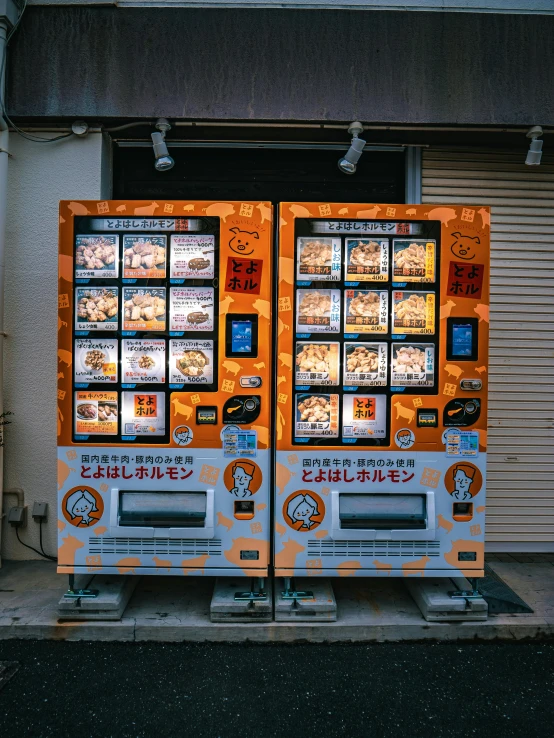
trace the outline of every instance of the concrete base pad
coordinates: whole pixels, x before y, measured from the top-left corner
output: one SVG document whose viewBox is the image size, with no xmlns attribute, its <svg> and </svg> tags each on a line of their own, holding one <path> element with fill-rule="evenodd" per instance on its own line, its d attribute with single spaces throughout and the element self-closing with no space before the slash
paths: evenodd
<svg viewBox="0 0 554 738">
<path fill-rule="evenodd" d="M 406 586 L 421 611 L 424 618 L 428 621 L 479 621 L 486 620 L 488 615 L 488 605 L 482 597 L 475 599 L 453 598 L 448 593 L 457 590 L 470 590 L 471 586 L 465 578 L 439 579 L 429 579 L 406 579 Z"/>
<path fill-rule="evenodd" d="M 216 579 L 210 607 L 210 618 L 212 623 L 223 623 L 268 622 L 272 621 L 272 605 L 273 601 L 270 582 L 264 581 L 266 599 L 239 600 L 235 599 L 235 594 L 250 592 L 251 582 L 250 578 L 220 578 Z"/>
<path fill-rule="evenodd" d="M 69 598 L 62 596 L 58 603 L 58 611 L 60 619 L 75 620 L 120 620 L 140 578 L 136 576 L 122 576 L 100 575 L 91 578 L 82 575 L 75 577 L 75 589 L 84 588 L 98 590 L 98 595 L 93 598 Z"/>
<path fill-rule="evenodd" d="M 296 591 L 309 591 L 313 593 L 313 597 L 309 599 L 287 599 L 283 598 L 284 581 L 281 577 L 275 580 L 275 621 L 281 621 L 334 622 L 337 618 L 337 607 L 332 585 L 329 579 L 318 579 L 299 578 L 295 579 Z"/>
</svg>

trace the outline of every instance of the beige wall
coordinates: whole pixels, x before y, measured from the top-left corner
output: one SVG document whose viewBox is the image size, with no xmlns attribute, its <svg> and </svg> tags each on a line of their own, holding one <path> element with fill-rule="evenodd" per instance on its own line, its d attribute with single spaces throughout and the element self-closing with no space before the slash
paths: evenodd
<svg viewBox="0 0 554 738">
<path fill-rule="evenodd" d="M 38 526 L 30 516 L 34 501 L 48 502 L 48 521 L 43 527 L 45 550 L 53 556 L 57 553 L 57 524 L 56 442 L 57 294 L 58 203 L 62 199 L 96 199 L 109 196 L 109 153 L 100 133 L 91 133 L 84 140 L 74 137 L 54 143 L 32 143 L 14 134 L 10 135 L 9 187 L 6 242 L 5 321 L 6 333 L 4 363 L 5 384 L 4 407 L 14 414 L 5 434 L 4 489 L 19 487 L 24 490 L 29 515 L 27 527 L 19 531 L 22 540 L 38 548 Z M 6 559 L 40 558 L 19 544 L 11 527 L 4 522 L 1 537 L 1 554 Z M 4 511 L 17 502 L 15 497 L 6 495 L 3 502 Z M 39 134 L 52 137 L 56 134 Z"/>
</svg>

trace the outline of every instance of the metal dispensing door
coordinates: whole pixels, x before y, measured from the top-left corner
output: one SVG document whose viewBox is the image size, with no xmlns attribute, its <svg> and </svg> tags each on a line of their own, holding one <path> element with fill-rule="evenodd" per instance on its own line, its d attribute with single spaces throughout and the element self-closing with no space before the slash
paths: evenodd
<svg viewBox="0 0 554 738">
<path fill-rule="evenodd" d="M 232 575 L 241 572 L 250 577 L 266 577 L 269 563 L 269 518 L 271 323 L 272 211 L 267 203 L 144 201 L 73 201 L 60 203 L 58 401 L 59 572 Z"/>
<path fill-rule="evenodd" d="M 280 210 L 276 432 L 275 552 L 276 575 L 447 576 L 460 573 L 474 577 L 483 575 L 487 409 L 487 366 L 489 294 L 489 210 L 475 206 L 385 205 L 282 203 Z"/>
</svg>

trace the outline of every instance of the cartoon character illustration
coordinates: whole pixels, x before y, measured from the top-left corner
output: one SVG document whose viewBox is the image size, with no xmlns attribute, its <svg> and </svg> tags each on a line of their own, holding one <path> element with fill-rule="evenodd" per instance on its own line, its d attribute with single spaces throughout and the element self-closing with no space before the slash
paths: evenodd
<svg viewBox="0 0 554 738">
<path fill-rule="evenodd" d="M 470 488 L 473 483 L 475 474 L 475 470 L 473 467 L 466 464 L 460 464 L 455 467 L 453 478 L 455 487 L 453 492 L 451 493 L 453 498 L 460 501 L 465 501 L 472 498 Z"/>
<path fill-rule="evenodd" d="M 480 238 L 477 236 L 473 237 L 464 235 L 459 232 L 455 232 L 451 234 L 456 240 L 451 246 L 451 252 L 458 258 L 465 260 L 471 260 L 475 258 L 475 246 L 480 244 Z"/>
<path fill-rule="evenodd" d="M 305 529 L 309 530 L 315 525 L 319 525 L 318 521 L 313 521 L 312 518 L 320 514 L 316 500 L 309 494 L 302 494 L 300 493 L 289 501 L 287 508 L 287 514 L 292 523 L 301 522 L 302 524 L 297 530 Z"/>
<path fill-rule="evenodd" d="M 240 498 L 251 497 L 253 493 L 250 488 L 250 484 L 253 479 L 255 471 L 254 465 L 247 462 L 238 462 L 232 466 L 232 474 L 235 484 L 235 485 L 230 491 L 233 495 Z"/>
<path fill-rule="evenodd" d="M 413 445 L 415 441 L 415 437 L 412 431 L 408 429 L 402 429 L 397 432 L 395 439 L 398 446 L 405 449 L 409 448 Z"/>
<path fill-rule="evenodd" d="M 259 234 L 256 232 L 243 231 L 237 227 L 230 228 L 231 233 L 235 234 L 229 242 L 230 249 L 236 253 L 242 255 L 250 255 L 254 253 L 254 249 L 253 246 L 255 246 L 254 240 L 259 240 Z"/>
<path fill-rule="evenodd" d="M 91 517 L 89 513 L 98 512 L 98 509 L 95 497 L 87 489 L 78 489 L 68 497 L 66 504 L 66 509 L 73 521 L 80 516 L 81 520 L 77 525 L 87 527 L 96 522 L 99 518 Z"/>
</svg>

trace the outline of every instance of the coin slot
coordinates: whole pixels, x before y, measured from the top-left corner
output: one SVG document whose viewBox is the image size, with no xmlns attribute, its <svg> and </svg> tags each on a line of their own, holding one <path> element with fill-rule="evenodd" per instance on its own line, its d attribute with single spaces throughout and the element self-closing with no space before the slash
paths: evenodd
<svg viewBox="0 0 554 738">
<path fill-rule="evenodd" d="M 459 522 L 466 522 L 470 521 L 473 517 L 473 503 L 467 502 L 454 502 L 453 505 L 453 519 Z"/>
<path fill-rule="evenodd" d="M 241 520 L 248 520 L 253 519 L 254 515 L 254 500 L 236 500 L 234 503 L 234 518 Z"/>
</svg>

